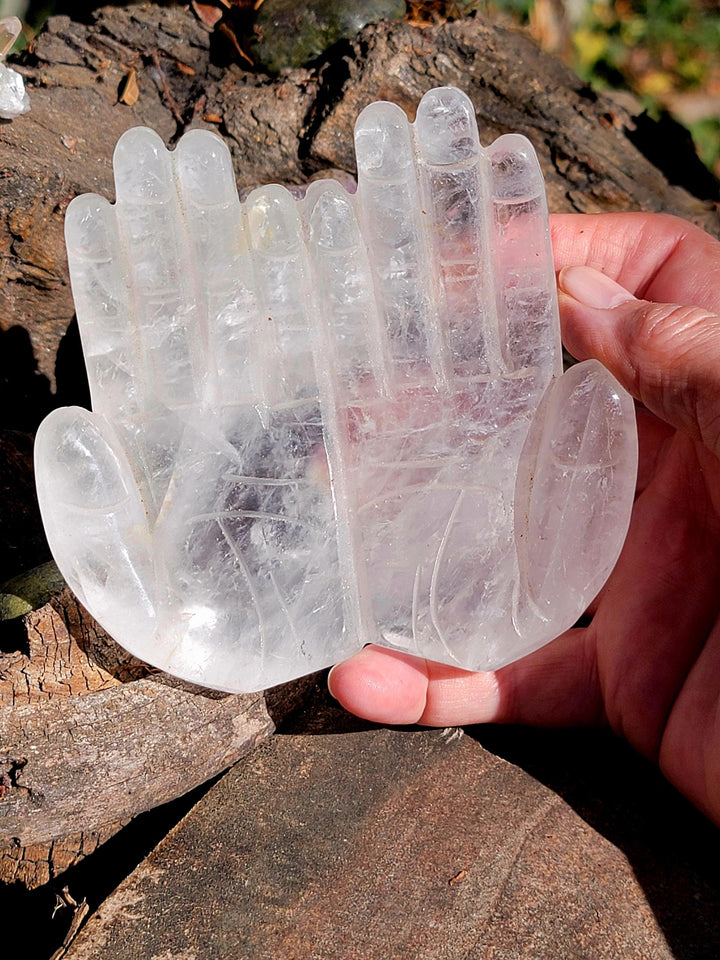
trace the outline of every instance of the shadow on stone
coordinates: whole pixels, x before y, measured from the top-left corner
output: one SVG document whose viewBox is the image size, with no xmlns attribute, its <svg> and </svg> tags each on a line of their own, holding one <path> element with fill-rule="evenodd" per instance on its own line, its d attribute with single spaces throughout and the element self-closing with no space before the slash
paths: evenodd
<svg viewBox="0 0 720 960">
<path fill-rule="evenodd" d="M 218 778 L 214 778 L 180 798 L 139 816 L 82 862 L 66 871 L 48 884 L 31 892 L 19 883 L 0 887 L 0 916 L 14 919 L 3 929 L 3 950 L 5 956 L 21 956 L 29 960 L 47 960 L 62 943 L 72 918 L 72 911 L 66 908 L 57 909 L 61 891 L 66 888 L 80 900 L 86 898 L 92 913 L 112 891 L 211 788 Z"/>
<path fill-rule="evenodd" d="M 330 960 L 406 960 L 411 957 L 476 960 L 492 955 L 508 960 L 534 960 L 538 958 L 598 960 L 645 956 L 665 960 L 700 954 L 672 952 L 624 852 L 591 827 L 559 795 L 519 767 L 504 761 L 458 730 L 388 729 L 351 721 L 329 700 L 320 683 L 315 694 L 279 731 L 226 774 L 92 915 L 68 953 L 68 960 L 149 960 L 168 951 L 202 960 L 233 960 L 237 957 Z"/>
<path fill-rule="evenodd" d="M 285 709 L 285 717 L 278 726 L 277 735 L 281 736 L 318 735 L 340 735 L 364 731 L 383 729 L 380 725 L 374 724 L 356 717 L 342 709 L 337 702 L 332 699 L 327 690 L 327 671 L 316 674 L 316 681 L 312 689 L 305 686 L 302 690 L 303 696 L 298 698 L 296 707 L 290 714 Z M 274 718 L 273 698 L 274 690 L 265 693 L 269 714 Z M 276 690 L 283 693 L 293 684 L 284 684 Z"/>
<path fill-rule="evenodd" d="M 33 433 L 12 429 L 0 429 L 0 543 L 2 547 L 0 554 L 0 584 L 5 581 L 49 559 L 50 555 L 43 531 L 36 499 L 33 463 Z"/>
<path fill-rule="evenodd" d="M 586 823 L 625 855 L 676 960 L 703 960 L 710 956 L 720 956 L 720 889 L 717 866 L 720 861 L 720 835 L 715 827 L 669 784 L 654 765 L 634 752 L 629 746 L 607 730 L 549 730 L 493 725 L 467 728 L 466 733 L 494 755 L 512 763 L 549 788 L 570 806 Z M 324 677 L 319 682 L 314 696 L 282 725 L 279 734 L 298 735 L 344 734 L 381 728 L 346 714 L 324 691 Z"/>
<path fill-rule="evenodd" d="M 720 890 L 717 865 L 720 860 L 720 833 L 665 780 L 656 768 L 607 730 L 543 730 L 515 727 L 471 727 L 467 732 L 489 751 L 516 765 L 559 795 L 585 822 L 624 853 L 677 960 L 699 960 L 720 955 Z"/>
<path fill-rule="evenodd" d="M 56 406 L 77 405 L 89 407 L 89 393 L 77 323 L 74 319 L 60 342 L 56 362 L 57 393 L 53 394 L 48 378 L 39 372 L 29 333 L 25 328 L 16 325 L 0 332 L 0 541 L 4 548 L 0 560 L 0 582 L 24 572 L 48 560 L 50 555 L 43 531 L 36 498 L 33 462 L 33 437 L 43 418 Z"/>
<path fill-rule="evenodd" d="M 656 122 L 646 112 L 634 118 L 635 128 L 627 132 L 628 138 L 657 168 L 663 172 L 671 184 L 682 186 L 699 198 L 713 202 L 720 200 L 720 182 L 707 168 L 699 158 L 690 132 L 669 114 L 664 111 Z"/>
<path fill-rule="evenodd" d="M 56 381 L 57 387 L 53 407 L 76 405 L 89 409 L 91 405 L 89 388 L 80 335 L 77 319 L 73 318 L 59 344 L 56 360 Z"/>
</svg>

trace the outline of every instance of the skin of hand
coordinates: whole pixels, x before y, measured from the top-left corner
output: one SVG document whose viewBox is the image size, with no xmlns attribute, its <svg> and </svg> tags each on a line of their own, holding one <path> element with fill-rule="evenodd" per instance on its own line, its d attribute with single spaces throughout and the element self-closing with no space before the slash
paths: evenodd
<svg viewBox="0 0 720 960">
<path fill-rule="evenodd" d="M 549 726 L 608 724 L 644 755 L 655 760 L 670 781 L 713 820 L 720 825 L 720 242 L 685 221 L 661 214 L 553 215 L 551 224 L 565 346 L 577 359 L 598 358 L 636 399 L 640 452 L 637 493 L 627 540 L 612 576 L 589 610 L 590 625 L 573 628 L 536 653 L 492 673 L 471 673 L 371 645 L 333 669 L 328 682 L 332 693 L 348 711 L 377 722 L 442 726 L 504 721 Z"/>
</svg>

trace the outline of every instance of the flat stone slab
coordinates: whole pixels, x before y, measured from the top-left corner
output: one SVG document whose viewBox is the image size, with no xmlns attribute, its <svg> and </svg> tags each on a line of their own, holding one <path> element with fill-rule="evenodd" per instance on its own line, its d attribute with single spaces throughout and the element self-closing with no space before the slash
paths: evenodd
<svg viewBox="0 0 720 960">
<path fill-rule="evenodd" d="M 698 930 L 706 954 L 670 945 L 627 855 L 589 825 L 561 796 L 521 769 L 487 751 L 475 738 L 460 731 L 378 729 L 360 725 L 326 705 L 302 732 L 274 736 L 224 776 L 92 916 L 70 948 L 68 960 L 112 957 L 116 960 L 272 960 L 319 958 L 376 960 L 508 958 L 584 958 L 666 958 L 717 955 L 707 934 Z"/>
</svg>

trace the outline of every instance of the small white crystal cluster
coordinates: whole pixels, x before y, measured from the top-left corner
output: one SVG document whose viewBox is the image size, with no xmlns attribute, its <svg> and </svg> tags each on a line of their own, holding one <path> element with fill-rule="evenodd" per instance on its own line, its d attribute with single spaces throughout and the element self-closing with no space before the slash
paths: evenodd
<svg viewBox="0 0 720 960">
<path fill-rule="evenodd" d="M 20 20 L 15 16 L 0 19 L 0 119 L 12 119 L 31 110 L 29 98 L 24 86 L 23 78 L 18 72 L 6 66 L 3 62 L 7 53 L 12 47 L 21 32 L 22 26 Z"/>
<path fill-rule="evenodd" d="M 228 149 L 212 132 L 191 131 L 170 154 L 154 132 L 140 127 L 123 135 L 114 154 L 117 203 L 90 194 L 73 200 L 65 222 L 71 277 L 91 386 L 93 413 L 72 407 L 52 412 L 38 434 L 36 453 L 39 497 L 48 537 L 59 567 L 85 606 L 125 648 L 164 670 L 217 689 L 250 692 L 327 666 L 372 641 L 466 668 L 491 669 L 521 657 L 569 627 L 597 593 L 616 561 L 629 522 L 637 458 L 633 404 L 604 368 L 592 360 L 562 373 L 558 315 L 543 179 L 530 143 L 512 134 L 481 148 L 471 102 L 458 89 L 440 87 L 422 98 L 414 124 L 391 102 L 370 104 L 356 122 L 358 189 L 353 197 L 331 180 L 313 183 L 299 202 L 280 186 L 261 187 L 239 203 Z"/>
</svg>

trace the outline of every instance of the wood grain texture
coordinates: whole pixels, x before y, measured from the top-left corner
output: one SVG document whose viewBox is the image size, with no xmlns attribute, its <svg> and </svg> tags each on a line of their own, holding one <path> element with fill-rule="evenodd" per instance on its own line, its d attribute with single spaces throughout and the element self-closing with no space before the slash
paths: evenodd
<svg viewBox="0 0 720 960">
<path fill-rule="evenodd" d="M 275 728 L 275 719 L 296 708 L 310 679 L 275 689 L 270 695 L 225 695 L 181 682 L 149 668 L 120 649 L 95 622 L 66 588 L 46 605 L 12 623 L 15 637 L 24 631 L 24 649 L 0 655 L 0 880 L 22 882 L 31 887 L 44 883 L 88 854 L 131 818 L 187 792 L 233 764 Z"/>
</svg>

